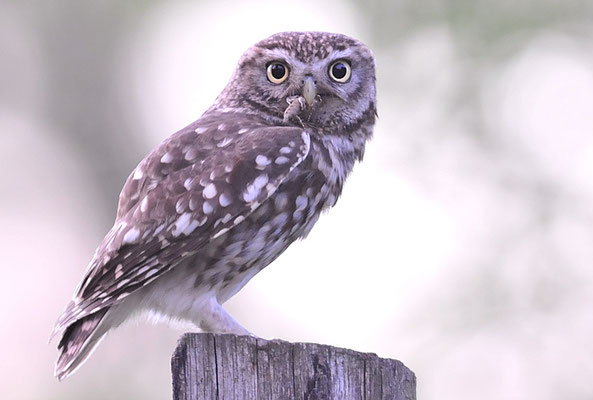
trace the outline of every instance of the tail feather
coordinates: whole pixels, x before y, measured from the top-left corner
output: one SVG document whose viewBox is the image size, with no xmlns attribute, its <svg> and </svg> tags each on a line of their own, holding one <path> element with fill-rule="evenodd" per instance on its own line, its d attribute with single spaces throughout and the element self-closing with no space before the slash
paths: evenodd
<svg viewBox="0 0 593 400">
<path fill-rule="evenodd" d="M 55 369 L 55 375 L 60 381 L 67 377 L 83 364 L 105 335 L 107 331 L 98 327 L 108 309 L 102 309 L 75 322 L 67 327 L 58 345 L 59 354 Z"/>
</svg>

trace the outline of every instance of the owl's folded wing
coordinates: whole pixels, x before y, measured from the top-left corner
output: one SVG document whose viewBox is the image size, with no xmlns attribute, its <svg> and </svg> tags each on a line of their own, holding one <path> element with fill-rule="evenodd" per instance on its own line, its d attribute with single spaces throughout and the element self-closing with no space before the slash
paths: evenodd
<svg viewBox="0 0 593 400">
<path fill-rule="evenodd" d="M 129 177 L 121 193 L 116 222 L 97 250 L 81 283 L 76 291 L 73 299 L 57 322 L 54 333 L 59 332 L 75 321 L 114 304 L 169 270 L 184 258 L 194 253 L 210 241 L 236 226 L 272 195 L 293 169 L 307 157 L 311 138 L 303 129 L 294 127 L 266 127 L 258 123 L 246 124 L 246 119 L 203 118 L 168 138 L 143 160 Z"/>
</svg>

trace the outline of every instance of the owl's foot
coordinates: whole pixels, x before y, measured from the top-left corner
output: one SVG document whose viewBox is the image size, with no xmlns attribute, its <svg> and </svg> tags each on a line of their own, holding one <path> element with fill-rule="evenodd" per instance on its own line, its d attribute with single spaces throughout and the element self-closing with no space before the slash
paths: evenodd
<svg viewBox="0 0 593 400">
<path fill-rule="evenodd" d="M 217 333 L 230 333 L 240 335 L 251 336 L 256 338 L 258 337 L 245 328 L 237 321 L 213 298 L 200 311 L 200 320 L 198 325 L 203 331 Z"/>
</svg>

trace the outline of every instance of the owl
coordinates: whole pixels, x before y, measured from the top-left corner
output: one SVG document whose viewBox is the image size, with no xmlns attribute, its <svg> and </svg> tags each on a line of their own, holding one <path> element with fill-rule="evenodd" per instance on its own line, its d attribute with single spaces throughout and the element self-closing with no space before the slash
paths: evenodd
<svg viewBox="0 0 593 400">
<path fill-rule="evenodd" d="M 359 41 L 341 34 L 314 32 L 283 32 L 260 41 L 242 55 L 229 82 L 212 105 L 198 120 L 167 138 L 143 159 L 127 179 L 120 195 L 115 223 L 97 249 L 72 299 L 56 323 L 53 334 L 61 335 L 55 372 L 59 381 L 71 374 L 84 362 L 106 334 L 135 314 L 148 313 L 166 320 L 186 320 L 205 331 L 246 335 L 252 334 L 223 309 L 222 305 L 242 288 L 252 277 L 277 258 L 291 243 L 307 235 L 323 212 L 334 206 L 355 163 L 363 157 L 366 142 L 371 137 L 376 114 L 375 63 L 371 50 Z"/>
</svg>

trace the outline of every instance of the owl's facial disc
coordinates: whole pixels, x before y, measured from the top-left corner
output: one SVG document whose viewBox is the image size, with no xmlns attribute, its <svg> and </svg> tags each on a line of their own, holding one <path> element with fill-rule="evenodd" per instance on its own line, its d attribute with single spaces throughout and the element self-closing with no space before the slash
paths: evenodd
<svg viewBox="0 0 593 400">
<path fill-rule="evenodd" d="M 306 102 L 309 107 L 310 107 L 314 104 L 317 93 L 317 88 L 315 82 L 311 76 L 307 76 L 304 80 L 302 91 L 302 95 Z"/>
</svg>

